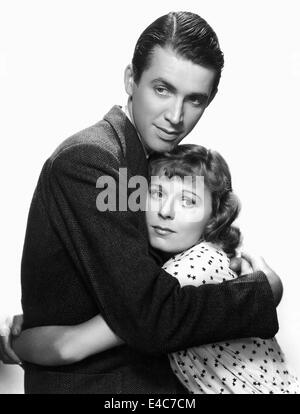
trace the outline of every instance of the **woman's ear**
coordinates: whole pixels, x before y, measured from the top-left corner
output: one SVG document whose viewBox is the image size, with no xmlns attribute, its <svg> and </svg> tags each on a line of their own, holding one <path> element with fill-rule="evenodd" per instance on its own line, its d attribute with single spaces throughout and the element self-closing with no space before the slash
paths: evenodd
<svg viewBox="0 0 300 414">
<path fill-rule="evenodd" d="M 132 65 L 130 64 L 125 68 L 124 79 L 125 89 L 130 98 L 131 97 L 133 93 L 133 89 L 134 79 Z"/>
</svg>

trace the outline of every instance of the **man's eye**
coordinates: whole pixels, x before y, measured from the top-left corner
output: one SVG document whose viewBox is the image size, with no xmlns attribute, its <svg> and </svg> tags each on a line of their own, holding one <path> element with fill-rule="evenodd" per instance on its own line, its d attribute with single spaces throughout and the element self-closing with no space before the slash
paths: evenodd
<svg viewBox="0 0 300 414">
<path fill-rule="evenodd" d="M 190 101 L 192 104 L 193 105 L 198 107 L 202 106 L 206 104 L 206 100 L 202 98 L 191 98 Z"/>
<path fill-rule="evenodd" d="M 155 86 L 155 90 L 158 95 L 160 95 L 164 96 L 168 95 L 169 91 L 164 87 L 157 86 L 156 88 Z"/>
<path fill-rule="evenodd" d="M 191 103 L 196 106 L 201 106 L 202 102 L 198 99 L 193 99 L 192 101 L 191 99 Z"/>
</svg>

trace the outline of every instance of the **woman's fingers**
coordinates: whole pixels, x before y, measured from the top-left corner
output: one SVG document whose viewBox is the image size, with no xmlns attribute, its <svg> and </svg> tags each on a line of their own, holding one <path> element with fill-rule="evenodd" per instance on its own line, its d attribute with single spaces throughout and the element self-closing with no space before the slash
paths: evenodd
<svg viewBox="0 0 300 414">
<path fill-rule="evenodd" d="M 20 315 L 15 315 L 13 318 L 11 329 L 11 332 L 13 336 L 17 336 L 21 334 L 23 323 L 23 316 L 22 314 Z"/>
<path fill-rule="evenodd" d="M 6 364 L 20 364 L 21 362 L 17 355 L 16 354 L 13 350 L 11 344 L 11 339 L 12 335 L 11 333 L 11 329 L 13 322 L 13 318 L 9 317 L 5 317 L 1 319 L 0 326 L 0 360 L 1 360 Z M 20 322 L 18 318 L 18 323 Z"/>
</svg>

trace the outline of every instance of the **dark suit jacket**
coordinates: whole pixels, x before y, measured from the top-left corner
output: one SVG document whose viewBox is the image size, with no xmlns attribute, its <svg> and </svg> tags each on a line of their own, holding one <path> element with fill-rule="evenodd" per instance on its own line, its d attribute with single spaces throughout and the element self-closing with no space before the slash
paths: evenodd
<svg viewBox="0 0 300 414">
<path fill-rule="evenodd" d="M 44 165 L 33 198 L 29 214 L 22 261 L 22 300 L 25 322 L 24 328 L 46 325 L 69 325 L 82 323 L 100 312 L 115 333 L 124 340 L 126 344 L 88 358 L 78 363 L 61 367 L 40 367 L 25 363 L 25 392 L 30 393 L 179 393 L 183 390 L 170 370 L 166 353 L 196 345 L 234 338 L 252 336 L 269 337 L 274 336 L 278 328 L 276 312 L 271 291 L 265 275 L 261 272 L 218 285 L 204 285 L 198 288 L 188 286 L 181 289 L 177 280 L 165 272 L 149 254 L 144 212 L 120 211 L 99 212 L 95 204 L 100 191 L 96 186 L 97 178 L 108 175 L 119 181 L 119 168 L 128 168 L 128 178 L 137 175 L 147 177 L 147 161 L 135 129 L 119 107 L 115 106 L 99 123 L 76 134 L 62 143 Z"/>
</svg>

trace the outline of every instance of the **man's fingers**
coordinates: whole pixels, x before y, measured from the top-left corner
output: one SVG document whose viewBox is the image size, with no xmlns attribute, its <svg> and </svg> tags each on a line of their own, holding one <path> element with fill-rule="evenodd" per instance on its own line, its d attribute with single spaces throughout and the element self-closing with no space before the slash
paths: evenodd
<svg viewBox="0 0 300 414">
<path fill-rule="evenodd" d="M 254 259 L 253 255 L 250 254 L 250 253 L 243 251 L 241 253 L 241 257 L 248 261 L 250 264 Z"/>
<path fill-rule="evenodd" d="M 247 260 L 243 258 L 242 261 L 241 271 L 241 275 L 245 275 L 248 274 L 253 273 L 253 269 L 248 260 Z"/>
<path fill-rule="evenodd" d="M 265 268 L 266 264 L 264 260 L 261 256 L 247 252 L 242 252 L 242 257 L 249 262 L 254 272 L 255 271 L 262 270 Z"/>
<path fill-rule="evenodd" d="M 239 257 L 235 257 L 231 259 L 230 264 L 230 269 L 234 271 L 235 273 L 240 274 L 241 270 L 241 258 Z"/>
</svg>

